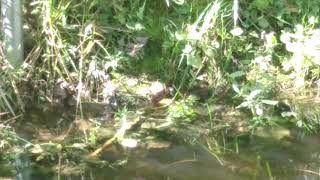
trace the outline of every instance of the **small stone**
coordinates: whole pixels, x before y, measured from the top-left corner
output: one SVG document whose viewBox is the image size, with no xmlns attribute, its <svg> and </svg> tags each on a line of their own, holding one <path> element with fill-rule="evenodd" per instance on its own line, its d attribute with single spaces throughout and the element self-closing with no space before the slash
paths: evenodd
<svg viewBox="0 0 320 180">
<path fill-rule="evenodd" d="M 129 139 L 124 139 L 121 141 L 121 145 L 124 147 L 130 148 L 134 148 L 137 147 L 138 143 L 138 141 L 134 139 L 131 139 L 127 138 Z"/>
<path fill-rule="evenodd" d="M 162 83 L 158 82 L 153 82 L 151 86 L 149 90 L 150 90 L 151 96 L 151 103 L 154 105 L 159 105 L 159 102 L 164 98 L 166 93 L 166 89 L 164 85 Z"/>
<path fill-rule="evenodd" d="M 147 147 L 148 150 L 151 150 L 154 149 L 152 150 L 159 149 L 157 150 L 161 149 L 165 149 L 170 147 L 171 146 L 171 142 L 165 141 L 156 140 L 148 142 Z"/>
<path fill-rule="evenodd" d="M 143 124 L 142 122 L 141 129 L 151 129 L 156 127 L 156 124 L 154 123 L 148 122 L 144 122 Z"/>
</svg>

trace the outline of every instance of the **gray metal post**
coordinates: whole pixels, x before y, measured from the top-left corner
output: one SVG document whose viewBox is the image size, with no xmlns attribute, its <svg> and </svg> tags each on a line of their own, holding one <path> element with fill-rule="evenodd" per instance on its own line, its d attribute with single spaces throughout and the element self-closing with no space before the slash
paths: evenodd
<svg viewBox="0 0 320 180">
<path fill-rule="evenodd" d="M 1 0 L 1 4 L 2 26 L 2 31 L 4 47 L 4 51 L 6 58 L 12 66 L 17 67 L 22 64 L 24 59 L 23 56 L 22 25 L 22 11 L 21 0 Z"/>
</svg>

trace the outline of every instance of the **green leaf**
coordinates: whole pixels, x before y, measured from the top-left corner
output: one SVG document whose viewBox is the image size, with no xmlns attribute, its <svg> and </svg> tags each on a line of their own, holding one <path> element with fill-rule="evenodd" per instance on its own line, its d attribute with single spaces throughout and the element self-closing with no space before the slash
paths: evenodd
<svg viewBox="0 0 320 180">
<path fill-rule="evenodd" d="M 246 98 L 248 100 L 252 100 L 262 92 L 262 91 L 258 89 L 259 90 L 255 90 L 250 93 Z"/>
<path fill-rule="evenodd" d="M 127 23 L 129 24 L 126 24 L 127 28 L 131 30 L 137 31 L 141 31 L 142 30 L 146 28 L 142 25 L 144 24 L 139 23 L 131 24 Z"/>
<path fill-rule="evenodd" d="M 195 68 L 199 68 L 198 69 L 202 67 L 202 62 L 200 56 L 196 55 L 192 55 L 194 56 L 189 56 L 189 58 L 187 60 L 187 65 L 190 65 Z"/>
<path fill-rule="evenodd" d="M 146 0 L 145 0 L 143 6 L 139 8 L 139 11 L 137 13 L 137 17 L 141 20 L 143 20 L 145 8 Z"/>
<path fill-rule="evenodd" d="M 251 102 L 247 101 L 242 102 L 240 105 L 239 104 L 236 108 L 238 109 L 244 107 L 250 107 L 252 105 Z"/>
<path fill-rule="evenodd" d="M 274 106 L 278 104 L 278 101 L 270 100 L 261 100 L 262 103 Z"/>
<path fill-rule="evenodd" d="M 232 73 L 228 76 L 233 79 L 234 79 L 238 77 L 241 77 L 245 75 L 245 72 L 241 71 L 237 71 Z"/>
<path fill-rule="evenodd" d="M 255 111 L 256 115 L 260 116 L 264 115 L 262 114 L 264 113 L 262 108 L 258 105 L 255 106 Z"/>
<path fill-rule="evenodd" d="M 233 83 L 232 87 L 235 92 L 239 94 L 241 93 L 238 87 L 234 84 Z"/>
<path fill-rule="evenodd" d="M 267 19 L 265 18 L 260 18 L 258 21 L 259 26 L 262 28 L 266 28 L 270 26 L 270 25 Z"/>
<path fill-rule="evenodd" d="M 172 0 L 173 2 L 179 5 L 182 5 L 186 2 L 183 0 Z"/>
<path fill-rule="evenodd" d="M 303 121 L 302 120 L 298 120 L 297 122 L 297 126 L 300 127 L 304 126 L 303 125 Z"/>
<path fill-rule="evenodd" d="M 253 3 L 256 8 L 261 11 L 261 10 L 265 10 L 266 9 L 271 5 L 273 4 L 273 0 L 255 0 Z"/>
</svg>

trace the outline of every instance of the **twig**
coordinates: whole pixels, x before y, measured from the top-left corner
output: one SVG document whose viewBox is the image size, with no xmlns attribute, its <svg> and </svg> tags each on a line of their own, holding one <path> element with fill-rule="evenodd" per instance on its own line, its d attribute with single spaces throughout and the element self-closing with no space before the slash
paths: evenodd
<svg viewBox="0 0 320 180">
<path fill-rule="evenodd" d="M 310 170 L 304 169 L 297 169 L 300 171 L 312 174 L 319 176 L 320 176 L 320 173 Z"/>
<path fill-rule="evenodd" d="M 17 115 L 5 121 L 4 120 L 4 124 L 9 124 L 7 123 L 15 122 L 15 120 L 22 116 L 22 114 L 18 115 Z"/>
<path fill-rule="evenodd" d="M 171 168 L 169 167 L 173 166 L 180 164 L 187 163 L 192 163 L 197 162 L 197 159 L 187 159 L 183 160 L 177 161 L 171 163 L 167 165 L 166 164 L 166 168 Z"/>
<path fill-rule="evenodd" d="M 125 117 L 122 121 L 122 125 L 121 126 L 116 133 L 112 138 L 107 140 L 104 144 L 93 152 L 88 155 L 88 158 L 92 159 L 97 157 L 98 156 L 106 149 L 114 143 L 122 139 L 123 139 L 124 136 L 126 132 L 136 125 L 136 124 L 140 122 L 141 118 L 137 117 L 134 121 L 130 123 L 126 122 L 126 121 Z"/>
</svg>

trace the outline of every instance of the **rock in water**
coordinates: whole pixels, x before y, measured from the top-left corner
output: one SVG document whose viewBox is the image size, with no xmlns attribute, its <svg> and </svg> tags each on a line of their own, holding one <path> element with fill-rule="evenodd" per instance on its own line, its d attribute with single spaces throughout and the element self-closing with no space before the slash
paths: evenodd
<svg viewBox="0 0 320 180">
<path fill-rule="evenodd" d="M 151 101 L 152 104 L 157 106 L 161 100 L 165 97 L 166 92 L 166 88 L 165 87 L 162 83 L 158 82 L 153 82 L 151 85 L 150 89 Z"/>
</svg>

